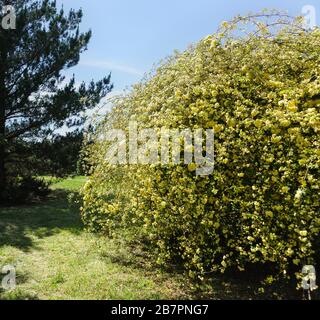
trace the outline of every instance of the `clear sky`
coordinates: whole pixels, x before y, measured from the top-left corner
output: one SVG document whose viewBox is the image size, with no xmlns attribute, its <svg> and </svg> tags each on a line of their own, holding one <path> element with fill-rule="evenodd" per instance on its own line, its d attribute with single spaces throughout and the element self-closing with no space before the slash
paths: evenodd
<svg viewBox="0 0 320 320">
<path fill-rule="evenodd" d="M 156 1 L 148 0 L 58 0 L 58 5 L 63 4 L 65 9 L 82 7 L 84 15 L 81 27 L 82 30 L 92 29 L 93 35 L 88 51 L 83 54 L 79 65 L 73 68 L 69 74 L 75 73 L 77 81 L 89 81 L 93 79 L 98 80 L 112 71 L 112 82 L 114 83 L 116 92 L 128 87 L 142 78 L 143 74 L 151 69 L 153 64 L 158 62 L 163 58 L 171 54 L 175 49 L 184 50 L 189 44 L 197 41 L 209 34 L 214 33 L 222 21 L 230 20 L 234 15 L 260 11 L 264 8 L 277 8 L 286 10 L 293 15 L 300 15 L 304 5 L 313 5 L 318 13 L 318 23 L 320 23 L 320 0 L 264 0 L 260 1 L 254 0 L 161 0 Z"/>
</svg>

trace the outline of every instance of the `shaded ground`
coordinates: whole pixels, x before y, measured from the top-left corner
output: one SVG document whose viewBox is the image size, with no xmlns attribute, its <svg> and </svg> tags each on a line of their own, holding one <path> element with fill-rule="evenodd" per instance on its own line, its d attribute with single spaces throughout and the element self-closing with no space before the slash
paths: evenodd
<svg viewBox="0 0 320 320">
<path fill-rule="evenodd" d="M 78 190 L 84 182 L 84 178 L 78 178 L 64 180 L 54 185 L 55 191 L 51 199 L 46 202 L 22 207 L 0 208 L 0 267 L 10 263 L 16 265 L 17 277 L 17 288 L 12 291 L 5 291 L 0 289 L 0 299 L 186 299 L 201 298 L 218 299 L 289 298 L 298 298 L 302 295 L 290 287 L 278 288 L 283 294 L 259 293 L 259 284 L 245 278 L 240 279 L 235 275 L 228 275 L 211 278 L 200 288 L 191 283 L 184 274 L 173 270 L 162 270 L 153 264 L 149 253 L 123 235 L 117 239 L 109 239 L 88 233 L 84 230 L 77 210 L 70 208 L 66 197 L 68 192 Z"/>
</svg>

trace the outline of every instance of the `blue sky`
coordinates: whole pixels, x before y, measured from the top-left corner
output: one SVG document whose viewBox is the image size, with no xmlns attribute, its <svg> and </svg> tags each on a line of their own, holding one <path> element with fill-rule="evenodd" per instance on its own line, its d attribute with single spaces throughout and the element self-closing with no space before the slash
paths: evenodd
<svg viewBox="0 0 320 320">
<path fill-rule="evenodd" d="M 82 30 L 92 29 L 93 35 L 88 51 L 83 54 L 79 65 L 68 71 L 69 76 L 74 72 L 77 81 L 89 81 L 93 79 L 98 80 L 112 71 L 112 81 L 115 86 L 114 92 L 118 92 L 139 81 L 145 72 L 149 71 L 153 65 L 172 53 L 175 49 L 184 50 L 190 44 L 199 40 L 209 34 L 214 33 L 222 21 L 229 20 L 235 15 L 258 11 L 264 8 L 276 8 L 288 10 L 290 14 L 297 15 L 301 14 L 302 7 L 306 5 L 313 5 L 319 13 L 317 24 L 320 22 L 320 0 L 314 0 L 276 0 L 265 1 L 240 0 L 199 0 L 195 1 L 187 0 L 161 0 L 155 1 L 145 0 L 58 0 L 58 5 L 63 4 L 65 9 L 82 7 L 84 15 L 81 27 Z"/>
</svg>

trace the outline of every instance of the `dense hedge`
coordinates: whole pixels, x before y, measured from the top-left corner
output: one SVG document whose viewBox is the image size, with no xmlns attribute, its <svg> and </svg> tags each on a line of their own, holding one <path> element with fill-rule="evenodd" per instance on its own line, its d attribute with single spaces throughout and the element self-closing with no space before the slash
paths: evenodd
<svg viewBox="0 0 320 320">
<path fill-rule="evenodd" d="M 319 178 L 320 158 L 320 29 L 308 31 L 302 29 L 300 21 L 271 14 L 237 19 L 230 24 L 224 23 L 217 34 L 209 36 L 183 53 L 177 53 L 161 64 L 155 72 L 126 95 L 116 99 L 112 110 L 100 126 L 95 141 L 85 151 L 92 166 L 91 178 L 84 188 L 83 194 L 84 204 L 82 210 L 83 219 L 91 229 L 114 233 L 119 226 L 140 226 L 142 234 L 155 244 L 159 254 L 159 263 L 178 258 L 191 275 L 201 277 L 204 273 L 236 266 L 241 270 L 252 263 L 271 264 L 281 275 L 287 275 L 293 264 L 300 268 L 306 262 L 312 263 L 318 251 L 316 243 L 320 228 Z M 194 128 L 215 128 L 215 169 L 211 176 L 196 176 L 192 168 L 183 164 L 174 166 L 125 166 L 111 166 L 105 160 L 105 152 L 109 145 L 101 139 L 101 133 L 110 128 L 127 128 L 130 119 L 136 119 L 141 127 Z M 247 34 L 243 31 L 239 25 L 246 25 Z"/>
</svg>

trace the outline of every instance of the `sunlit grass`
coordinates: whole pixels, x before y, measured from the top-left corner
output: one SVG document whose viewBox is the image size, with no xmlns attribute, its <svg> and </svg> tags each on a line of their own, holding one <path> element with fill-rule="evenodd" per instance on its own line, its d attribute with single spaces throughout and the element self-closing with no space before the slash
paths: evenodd
<svg viewBox="0 0 320 320">
<path fill-rule="evenodd" d="M 77 176 L 65 178 L 59 178 L 47 176 L 43 176 L 42 179 L 49 183 L 50 183 L 52 190 L 61 189 L 68 191 L 76 191 L 80 189 L 84 184 L 86 181 L 86 177 L 82 176 Z"/>
</svg>

